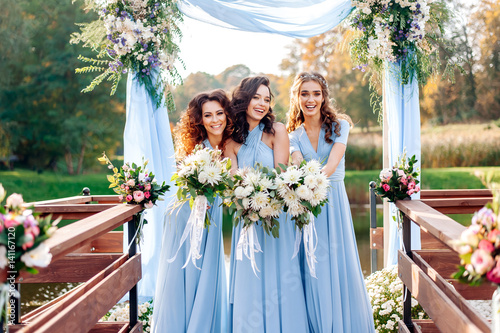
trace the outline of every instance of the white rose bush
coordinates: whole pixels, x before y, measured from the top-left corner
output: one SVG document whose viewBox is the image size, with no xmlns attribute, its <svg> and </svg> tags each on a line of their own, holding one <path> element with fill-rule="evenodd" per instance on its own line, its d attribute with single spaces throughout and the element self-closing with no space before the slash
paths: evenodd
<svg viewBox="0 0 500 333">
<path fill-rule="evenodd" d="M 101 320 L 103 322 L 126 322 L 130 321 L 130 308 L 129 303 L 121 303 L 112 308 Z M 142 325 L 143 332 L 151 332 L 151 323 L 153 311 L 153 300 L 138 305 L 138 318 Z"/>
<path fill-rule="evenodd" d="M 366 286 L 371 305 L 373 310 L 375 327 L 375 332 L 382 333 L 398 332 L 398 321 L 403 319 L 403 282 L 398 278 L 397 273 L 398 269 L 397 266 L 390 266 L 373 273 L 365 279 Z M 411 308 L 412 318 L 417 319 L 429 319 L 421 306 L 416 299 L 412 297 L 411 304 Z"/>
</svg>

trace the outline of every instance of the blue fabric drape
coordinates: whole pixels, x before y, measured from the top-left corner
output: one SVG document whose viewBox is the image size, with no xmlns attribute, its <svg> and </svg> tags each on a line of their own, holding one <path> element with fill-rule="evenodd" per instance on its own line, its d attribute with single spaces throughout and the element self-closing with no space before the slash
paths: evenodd
<svg viewBox="0 0 500 333">
<path fill-rule="evenodd" d="M 351 0 L 272 0 L 249 0 L 245 1 L 231 0 L 180 0 L 177 7 L 187 16 L 197 20 L 223 27 L 252 32 L 261 32 L 274 33 L 296 38 L 315 36 L 330 30 L 340 23 L 351 12 Z"/>
<path fill-rule="evenodd" d="M 157 206 L 145 211 L 145 218 L 148 222 L 143 228 L 143 238 L 145 242 L 141 244 L 142 278 L 139 282 L 138 293 L 141 300 L 145 300 L 154 297 L 163 230 L 164 213 L 169 200 L 175 191 L 173 184 L 170 180 L 175 168 L 175 160 L 173 143 L 167 109 L 163 104 L 158 108 L 143 86 L 134 78 L 135 74 L 129 73 L 127 82 L 126 121 L 124 135 L 124 161 L 141 165 L 143 157 L 149 161 L 147 169 L 153 172 L 158 183 L 165 181 L 173 187 L 165 194 L 164 201 L 158 201 Z M 124 248 L 128 247 L 127 229 L 124 225 Z M 158 74 L 153 74 L 156 80 Z"/>
<path fill-rule="evenodd" d="M 420 116 L 418 83 L 416 77 L 410 84 L 402 84 L 400 77 L 400 63 L 389 63 L 386 72 L 384 84 L 384 97 L 386 105 L 386 115 L 388 123 L 389 157 L 389 162 L 390 166 L 394 165 L 405 149 L 408 157 L 415 155 L 418 161 L 417 166 L 420 170 L 421 151 L 420 128 Z M 394 204 L 390 204 L 390 229 L 389 250 L 387 264 L 392 265 L 397 264 L 397 251 L 400 249 L 401 241 L 397 226 L 392 217 L 396 215 L 396 208 Z M 420 249 L 420 229 L 416 224 L 412 223 L 412 249 Z M 413 194 L 411 199 L 420 199 L 420 193 Z"/>
</svg>

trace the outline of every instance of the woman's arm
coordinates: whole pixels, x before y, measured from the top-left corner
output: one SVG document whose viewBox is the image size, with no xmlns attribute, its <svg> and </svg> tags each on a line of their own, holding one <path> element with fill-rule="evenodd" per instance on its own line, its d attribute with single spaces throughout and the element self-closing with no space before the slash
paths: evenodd
<svg viewBox="0 0 500 333">
<path fill-rule="evenodd" d="M 232 140 L 229 140 L 226 144 L 224 148 L 223 156 L 229 158 L 231 161 L 231 174 L 235 173 L 238 167 L 237 160 L 237 148 L 238 144 Z"/>
<path fill-rule="evenodd" d="M 290 144 L 287 131 L 284 124 L 280 123 L 274 123 L 273 128 L 275 131 L 273 143 L 274 159 L 274 164 L 276 169 L 280 164 L 288 165 L 289 159 L 289 150 Z"/>
<path fill-rule="evenodd" d="M 298 166 L 303 160 L 304 159 L 302 153 L 299 151 L 294 151 L 291 155 L 292 160 L 292 164 Z"/>
<path fill-rule="evenodd" d="M 322 171 L 329 177 L 335 172 L 337 167 L 341 160 L 344 155 L 346 149 L 346 145 L 342 143 L 334 143 L 329 155 L 326 165 L 322 168 Z"/>
</svg>

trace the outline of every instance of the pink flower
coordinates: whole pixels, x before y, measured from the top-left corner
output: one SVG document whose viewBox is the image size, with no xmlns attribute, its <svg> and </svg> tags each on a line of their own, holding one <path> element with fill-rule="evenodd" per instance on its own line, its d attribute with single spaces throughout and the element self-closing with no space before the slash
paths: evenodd
<svg viewBox="0 0 500 333">
<path fill-rule="evenodd" d="M 15 227 L 19 225 L 21 223 L 14 218 L 16 217 L 11 214 L 8 214 L 4 216 L 5 220 L 5 228 Z"/>
<path fill-rule="evenodd" d="M 388 192 L 390 190 L 390 186 L 387 184 L 383 184 L 382 187 L 384 190 L 384 191 Z"/>
<path fill-rule="evenodd" d="M 150 202 L 149 200 L 149 202 L 145 203 L 145 208 L 148 209 L 152 208 L 154 205 L 151 200 Z"/>
<path fill-rule="evenodd" d="M 479 242 L 478 247 L 478 248 L 486 251 L 490 253 L 492 253 L 494 250 L 495 249 L 492 243 L 489 241 L 485 239 L 483 239 Z"/>
<path fill-rule="evenodd" d="M 147 183 L 146 185 L 145 183 L 145 189 L 146 191 L 150 191 L 151 189 L 151 184 Z"/>
<path fill-rule="evenodd" d="M 482 275 L 486 273 L 494 266 L 495 262 L 492 256 L 487 252 L 481 249 L 478 249 L 472 254 L 471 259 L 471 263 L 474 267 L 475 270 L 477 274 Z"/>
<path fill-rule="evenodd" d="M 486 274 L 488 280 L 489 280 L 494 283 L 499 284 L 500 284 L 500 262 L 497 258 L 495 267 Z"/>
<path fill-rule="evenodd" d="M 400 180 L 403 185 L 407 185 L 408 183 L 408 181 L 406 177 L 402 177 Z"/>
<path fill-rule="evenodd" d="M 130 190 L 129 186 L 125 186 L 125 190 L 128 192 Z"/>
<path fill-rule="evenodd" d="M 32 247 L 34 244 L 34 236 L 30 233 L 26 234 L 25 235 L 26 239 L 27 239 L 23 245 L 22 246 L 23 250 L 27 250 L 27 249 Z"/>
<path fill-rule="evenodd" d="M 123 190 L 125 188 L 125 184 L 121 184 L 120 186 Z"/>
<path fill-rule="evenodd" d="M 124 201 L 124 197 L 121 193 L 118 198 L 118 199 L 120 202 Z"/>
<path fill-rule="evenodd" d="M 151 195 L 149 191 L 148 191 L 144 193 L 145 198 L 148 199 L 149 199 Z"/>
<path fill-rule="evenodd" d="M 132 194 L 131 196 L 130 194 L 126 196 L 126 201 L 129 202 L 133 200 Z"/>
<path fill-rule="evenodd" d="M 383 181 L 388 181 L 392 176 L 392 170 L 390 169 L 383 169 L 380 173 L 379 178 Z"/>
<path fill-rule="evenodd" d="M 415 194 L 415 190 L 413 189 L 409 189 L 411 190 L 407 191 L 407 193 L 410 197 L 414 192 Z"/>
<path fill-rule="evenodd" d="M 412 181 L 408 183 L 408 188 L 409 190 L 414 189 L 416 184 L 414 183 L 416 182 Z"/>
<path fill-rule="evenodd" d="M 420 187 L 421 186 L 417 185 L 415 187 L 415 193 L 419 192 L 420 191 Z"/>
<path fill-rule="evenodd" d="M 138 203 L 142 202 L 144 199 L 144 193 L 141 191 L 134 191 L 133 194 L 134 200 Z"/>
<path fill-rule="evenodd" d="M 497 229 L 493 229 L 487 236 L 488 241 L 489 241 L 497 246 L 498 246 L 500 235 L 500 231 Z"/>
<path fill-rule="evenodd" d="M 127 181 L 126 184 L 131 187 L 135 186 L 135 180 L 133 179 L 131 179 Z"/>
</svg>

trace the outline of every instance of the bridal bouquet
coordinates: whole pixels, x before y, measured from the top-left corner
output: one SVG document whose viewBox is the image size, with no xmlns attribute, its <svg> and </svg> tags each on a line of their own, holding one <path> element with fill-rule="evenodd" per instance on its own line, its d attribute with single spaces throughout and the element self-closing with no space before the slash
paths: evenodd
<svg viewBox="0 0 500 333">
<path fill-rule="evenodd" d="M 387 198 L 389 202 L 393 202 L 410 197 L 411 195 L 420 191 L 419 182 L 417 178 L 419 173 L 414 167 L 417 161 L 414 154 L 408 161 L 406 158 L 406 153 L 404 153 L 402 157 L 395 165 L 392 169 L 383 169 L 380 173 L 375 192 L 377 195 L 383 198 Z"/>
<path fill-rule="evenodd" d="M 197 268 L 195 261 L 203 256 L 200 254 L 204 228 L 210 227 L 210 220 L 207 210 L 207 204 L 215 205 L 215 197 L 223 192 L 228 186 L 232 186 L 232 182 L 230 174 L 231 162 L 228 158 L 221 159 L 222 151 L 217 149 L 213 150 L 198 144 L 191 155 L 189 155 L 179 164 L 177 172 L 171 177 L 178 187 L 177 195 L 178 201 L 172 208 L 172 210 L 189 200 L 191 212 L 180 242 L 179 249 L 188 237 L 190 237 L 190 251 L 187 257 L 186 266 L 190 259 Z M 168 260 L 171 262 L 176 259 L 177 253 L 173 258 Z"/>
<path fill-rule="evenodd" d="M 321 211 L 321 207 L 327 202 L 328 184 L 328 178 L 321 170 L 321 164 L 315 160 L 311 160 L 307 163 L 304 159 L 299 166 L 292 165 L 288 167 L 284 165 L 280 165 L 281 169 L 277 169 L 276 183 L 278 195 L 284 202 L 284 211 L 290 214 L 292 219 L 295 223 L 297 230 L 293 258 L 298 254 L 301 239 L 303 234 L 306 257 L 311 276 L 315 277 L 315 253 L 317 237 L 314 218 L 318 216 Z"/>
<path fill-rule="evenodd" d="M 251 260 L 252 268 L 255 274 L 258 269 L 255 262 L 255 253 L 261 251 L 255 227 L 259 222 L 266 233 L 276 238 L 279 237 L 279 222 L 277 219 L 282 210 L 283 202 L 278 197 L 274 180 L 276 173 L 261 165 L 257 164 L 255 168 L 245 168 L 239 169 L 234 176 L 234 190 L 229 189 L 225 191 L 225 201 L 229 206 L 229 212 L 234 218 L 235 224 L 243 223 L 238 242 L 236 252 L 236 260 L 243 260 L 243 252 L 247 258 Z"/>
<path fill-rule="evenodd" d="M 102 157 L 98 158 L 99 161 L 107 164 L 109 169 L 113 170 L 113 175 L 108 175 L 107 178 L 110 183 L 109 188 L 113 189 L 115 193 L 119 194 L 119 201 L 129 204 L 134 204 L 139 205 L 144 209 L 149 209 L 153 207 L 157 201 L 163 201 L 161 197 L 169 190 L 170 186 L 164 183 L 158 184 L 153 173 L 146 169 L 148 161 L 144 161 L 142 166 L 134 164 L 126 163 L 118 169 L 114 166 L 104 152 Z M 137 241 L 140 240 L 142 226 L 147 223 L 141 211 L 140 216 L 140 221 L 137 227 Z"/>
<path fill-rule="evenodd" d="M 453 278 L 474 286 L 478 285 L 487 280 L 500 286 L 500 217 L 497 200 L 492 204 L 488 204 L 473 215 L 470 227 L 462 232 L 459 240 L 456 240 L 455 244 L 461 260 L 458 272 L 454 273 Z"/>
<path fill-rule="evenodd" d="M 115 92 L 121 76 L 130 70 L 138 81 L 145 86 L 151 97 L 158 103 L 160 103 L 163 92 L 157 88 L 169 83 L 162 77 L 157 87 L 153 82 L 152 73 L 159 70 L 172 81 L 179 81 L 180 77 L 174 66 L 174 62 L 177 58 L 178 48 L 177 41 L 181 35 L 178 23 L 182 21 L 182 15 L 174 0 L 161 1 L 153 0 L 115 0 L 93 1 L 85 0 L 88 9 L 94 10 L 99 16 L 98 20 L 85 24 L 79 24 L 82 32 L 73 34 L 70 42 L 75 44 L 82 42 L 84 47 L 88 47 L 99 53 L 96 59 L 79 56 L 79 59 L 89 64 L 89 66 L 77 69 L 76 73 L 101 72 L 83 92 L 90 92 L 99 84 L 106 79 L 113 82 L 111 94 Z"/>
</svg>

